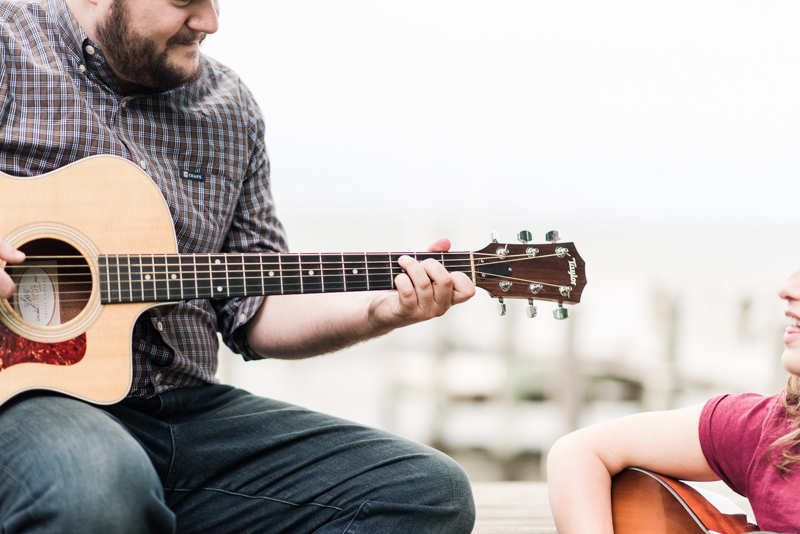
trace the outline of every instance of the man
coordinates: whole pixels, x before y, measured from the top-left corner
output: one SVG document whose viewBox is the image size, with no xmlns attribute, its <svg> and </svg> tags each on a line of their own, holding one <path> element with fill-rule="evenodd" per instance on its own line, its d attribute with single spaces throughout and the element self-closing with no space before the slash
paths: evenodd
<svg viewBox="0 0 800 534">
<path fill-rule="evenodd" d="M 475 513 L 466 475 L 452 460 L 432 449 L 368 428 L 216 384 L 216 330 L 229 346 L 249 359 L 264 357 L 303 358 L 335 350 L 441 314 L 475 294 L 471 281 L 461 273 L 448 273 L 439 263 L 402 257 L 399 262 L 405 273 L 396 277 L 396 292 L 186 301 L 162 318 L 141 317 L 133 331 L 134 375 L 128 398 L 113 406 L 95 407 L 72 398 L 39 392 L 17 396 L 0 409 L 0 528 L 5 532 L 107 532 L 466 533 L 471 531 Z M 116 154 L 137 164 L 157 183 L 171 212 L 181 253 L 285 251 L 284 232 L 273 211 L 262 117 L 252 97 L 233 72 L 199 53 L 201 40 L 218 29 L 217 0 L 1 0 L 0 9 L 0 170 L 16 176 L 34 176 L 95 154 Z M 24 256 L 0 240 L 0 260 L 18 264 Z M 14 286 L 6 273 L 0 270 L 0 298 L 10 297 Z M 200 183 L 183 179 L 181 169 L 204 177 Z M 430 250 L 447 250 L 450 242 L 440 239 Z"/>
</svg>

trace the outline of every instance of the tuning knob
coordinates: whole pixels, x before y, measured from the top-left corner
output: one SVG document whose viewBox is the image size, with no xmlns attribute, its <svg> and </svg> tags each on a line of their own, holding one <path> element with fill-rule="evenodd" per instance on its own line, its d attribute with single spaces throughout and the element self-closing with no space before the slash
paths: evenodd
<svg viewBox="0 0 800 534">
<path fill-rule="evenodd" d="M 504 299 L 503 297 L 499 297 L 498 302 L 498 312 L 500 316 L 505 316 L 507 311 L 506 304 L 504 303 Z"/>
<path fill-rule="evenodd" d="M 553 315 L 555 319 L 559 320 L 563 320 L 569 318 L 569 312 L 560 302 L 558 306 L 554 311 L 553 309 Z"/>
<path fill-rule="evenodd" d="M 521 243 L 525 244 L 531 241 L 532 239 L 532 233 L 526 230 L 523 230 L 518 233 L 517 238 Z"/>
<path fill-rule="evenodd" d="M 557 230 L 553 230 L 546 233 L 545 240 L 554 244 L 558 242 L 561 238 L 559 233 Z"/>
<path fill-rule="evenodd" d="M 529 304 L 526 308 L 526 314 L 528 318 L 533 318 L 537 316 L 537 308 L 535 304 L 534 303 L 534 299 L 531 298 L 527 300 Z"/>
<path fill-rule="evenodd" d="M 497 233 L 496 231 L 492 231 L 491 234 L 491 239 L 492 243 L 497 243 L 498 241 L 497 237 Z"/>
</svg>

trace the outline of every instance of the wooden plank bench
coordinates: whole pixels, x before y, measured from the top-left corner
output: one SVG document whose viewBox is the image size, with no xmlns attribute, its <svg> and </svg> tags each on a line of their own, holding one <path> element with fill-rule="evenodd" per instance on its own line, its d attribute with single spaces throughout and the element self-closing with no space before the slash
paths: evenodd
<svg viewBox="0 0 800 534">
<path fill-rule="evenodd" d="M 476 506 L 476 525 L 472 534 L 555 534 L 556 530 L 550 510 L 546 482 L 477 482 L 472 485 Z"/>
</svg>

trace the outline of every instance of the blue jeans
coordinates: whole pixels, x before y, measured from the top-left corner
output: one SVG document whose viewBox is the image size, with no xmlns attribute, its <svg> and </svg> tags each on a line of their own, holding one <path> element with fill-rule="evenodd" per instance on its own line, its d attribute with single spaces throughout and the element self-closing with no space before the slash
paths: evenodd
<svg viewBox="0 0 800 534">
<path fill-rule="evenodd" d="M 159 533 L 188 532 L 360 534 L 422 533 L 465 534 L 473 530 L 474 508 L 468 478 L 454 461 L 434 449 L 367 427 L 277 401 L 258 397 L 238 389 L 221 385 L 177 389 L 150 400 L 130 400 L 101 409 L 71 398 L 47 394 L 25 395 L 0 408 L 0 533 Z"/>
</svg>

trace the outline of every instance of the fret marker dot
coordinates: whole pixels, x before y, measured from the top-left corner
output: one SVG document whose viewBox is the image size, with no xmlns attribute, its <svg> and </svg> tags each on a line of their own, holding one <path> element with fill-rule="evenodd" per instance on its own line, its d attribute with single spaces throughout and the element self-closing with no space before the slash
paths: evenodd
<svg viewBox="0 0 800 534">
<path fill-rule="evenodd" d="M 220 259 L 216 259 L 215 262 L 215 264 L 220 264 L 221 262 L 221 260 Z"/>
<path fill-rule="evenodd" d="M 309 276 L 314 275 L 314 271 L 313 270 L 309 270 L 308 273 Z"/>
<path fill-rule="evenodd" d="M 145 275 L 145 280 L 150 280 L 151 278 L 152 277 L 148 274 L 149 275 Z"/>
<path fill-rule="evenodd" d="M 174 280 L 178 278 L 177 274 L 173 274 L 172 273 L 171 278 Z"/>
<path fill-rule="evenodd" d="M 354 274 L 358 274 L 359 270 L 357 269 L 353 269 L 352 272 Z"/>
<path fill-rule="evenodd" d="M 274 277 L 275 274 L 274 271 L 269 271 L 268 275 L 271 277 Z"/>
<path fill-rule="evenodd" d="M 222 292 L 223 291 L 223 287 L 222 286 L 218 286 L 217 289 L 218 292 Z"/>
</svg>

